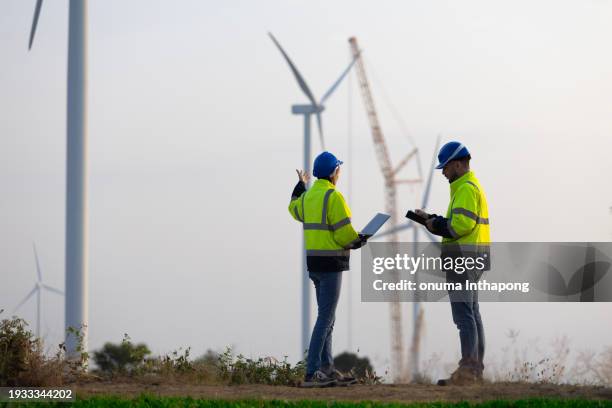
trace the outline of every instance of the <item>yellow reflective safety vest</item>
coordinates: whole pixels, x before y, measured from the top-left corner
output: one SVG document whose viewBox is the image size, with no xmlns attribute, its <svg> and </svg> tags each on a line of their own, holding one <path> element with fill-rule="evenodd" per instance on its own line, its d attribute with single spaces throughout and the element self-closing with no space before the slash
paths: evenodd
<svg viewBox="0 0 612 408">
<path fill-rule="evenodd" d="M 490 229 L 488 209 L 486 197 L 483 190 L 473 172 L 471 170 L 450 184 L 450 203 L 446 214 L 448 231 L 452 237 L 444 237 L 441 243 L 446 244 L 474 245 L 481 246 L 488 248 L 490 241 Z"/>
<path fill-rule="evenodd" d="M 295 189 L 289 205 L 289 211 L 292 217 L 303 224 L 305 247 L 307 258 L 307 269 L 312 272 L 335 272 L 349 269 L 349 263 L 350 249 L 360 242 L 360 238 L 351 223 L 351 211 L 342 195 L 331 182 L 325 179 L 316 179 L 311 188 L 297 196 L 295 192 L 299 186 Z"/>
</svg>

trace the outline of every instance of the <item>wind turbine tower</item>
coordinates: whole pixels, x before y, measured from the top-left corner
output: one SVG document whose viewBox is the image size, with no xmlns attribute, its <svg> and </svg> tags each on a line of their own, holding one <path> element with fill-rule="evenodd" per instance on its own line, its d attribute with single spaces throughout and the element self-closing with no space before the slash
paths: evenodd
<svg viewBox="0 0 612 408">
<path fill-rule="evenodd" d="M 310 104 L 298 104 L 292 105 L 292 113 L 296 115 L 302 115 L 304 118 L 303 169 L 310 174 L 311 152 L 311 121 L 312 115 L 316 116 L 318 129 L 322 150 L 325 150 L 321 114 L 325 109 L 324 104 L 337 88 L 348 73 L 355 62 L 357 58 L 353 58 L 347 67 L 324 95 L 319 102 L 316 101 L 313 94 L 300 73 L 280 44 L 272 34 L 268 33 L 270 37 L 283 56 L 294 76 L 300 88 L 310 102 Z M 303 243 L 301 248 L 302 254 L 302 318 L 301 345 L 300 356 L 309 347 L 310 327 L 310 285 L 307 271 L 305 250 Z"/>
<path fill-rule="evenodd" d="M 82 338 L 81 349 L 87 352 L 88 298 L 88 215 L 87 190 L 87 66 L 86 62 L 87 52 L 87 0 L 69 0 L 67 96 L 67 153 L 66 176 L 66 227 L 65 250 L 65 328 L 81 329 Z M 75 357 L 78 345 L 78 339 L 66 329 L 66 351 L 69 357 Z M 29 50 L 32 47 L 43 1 L 37 0 L 29 40 Z"/>
</svg>

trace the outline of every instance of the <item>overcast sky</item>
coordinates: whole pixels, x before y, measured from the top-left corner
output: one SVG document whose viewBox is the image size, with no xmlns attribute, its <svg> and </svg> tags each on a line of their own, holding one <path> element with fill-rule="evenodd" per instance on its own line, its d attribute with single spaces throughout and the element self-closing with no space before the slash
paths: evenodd
<svg viewBox="0 0 612 408">
<path fill-rule="evenodd" d="M 318 99 L 349 62 L 348 36 L 356 36 L 362 47 L 382 126 L 395 163 L 417 143 L 425 170 L 430 164 L 436 136 L 463 141 L 473 153 L 473 168 L 488 196 L 492 235 L 495 241 L 609 241 L 612 236 L 609 152 L 612 146 L 612 59 L 608 44 L 612 34 L 612 2 L 602 0 L 540 1 L 225 1 L 92 0 L 89 4 L 90 348 L 97 348 L 107 341 L 119 341 L 126 331 L 134 341 L 146 341 L 156 353 L 192 345 L 194 354 L 231 345 L 247 355 L 287 355 L 297 360 L 300 341 L 300 226 L 287 214 L 288 199 L 296 180 L 294 169 L 302 166 L 302 120 L 290 114 L 291 104 L 306 102 L 283 59 L 266 34 L 271 30 L 290 54 Z M 0 202 L 0 307 L 10 311 L 32 287 L 36 277 L 32 243 L 36 241 L 46 283 L 63 289 L 64 241 L 67 0 L 45 1 L 33 50 L 26 48 L 35 1 L 5 0 L 0 3 L 0 183 L 3 193 Z M 351 157 L 338 188 L 348 196 L 357 229 L 384 208 L 383 187 L 362 102 L 354 75 L 328 102 L 324 117 L 327 148 L 343 159 Z M 567 333 L 574 349 L 597 349 L 612 344 L 609 304 L 483 304 L 481 308 L 488 337 L 488 356 L 500 355 L 508 328 L 520 330 L 524 340 L 539 338 L 544 344 Z M 389 365 L 388 305 L 359 302 L 358 252 L 354 254 L 355 269 L 346 275 L 335 331 L 335 352 L 348 347 L 348 290 L 353 293 L 353 348 L 375 359 L 380 371 Z M 427 304 L 424 353 L 443 352 L 445 361 L 455 359 L 460 347 L 448 304 Z M 63 321 L 63 300 L 54 294 L 43 295 L 43 331 L 52 342 L 60 341 Z M 429 208 L 443 214 L 448 203 L 448 183 L 438 172 L 433 181 Z M 400 187 L 400 214 L 420 201 L 420 188 Z M 33 322 L 36 306 L 30 301 L 18 313 Z M 413 163 L 405 169 L 405 178 L 417 177 Z M 405 131 L 394 117 L 392 106 L 398 111 L 406 127 Z M 405 325 L 409 324 L 411 304 L 405 304 Z M 352 154 L 348 149 L 349 127 L 352 131 Z M 315 138 L 313 153 L 321 151 Z"/>
</svg>

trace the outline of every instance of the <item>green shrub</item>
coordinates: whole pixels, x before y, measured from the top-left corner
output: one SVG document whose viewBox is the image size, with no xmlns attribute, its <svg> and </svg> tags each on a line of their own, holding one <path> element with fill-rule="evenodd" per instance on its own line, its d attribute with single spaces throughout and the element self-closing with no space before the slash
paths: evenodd
<svg viewBox="0 0 612 408">
<path fill-rule="evenodd" d="M 67 364 L 60 349 L 55 357 L 47 358 L 44 353 L 42 341 L 34 336 L 27 328 L 27 323 L 22 319 L 15 317 L 11 319 L 3 319 L 0 323 L 0 386 L 52 386 L 61 385 L 64 381 L 64 377 L 71 371 L 71 366 Z"/>
<path fill-rule="evenodd" d="M 366 377 L 367 373 L 371 373 L 374 371 L 372 365 L 367 357 L 362 357 L 360 358 L 357 354 L 348 352 L 344 352 L 334 357 L 334 364 L 337 369 L 343 372 L 352 372 L 357 378 L 361 378 Z"/>
<path fill-rule="evenodd" d="M 281 362 L 272 357 L 260 358 L 256 360 L 245 358 L 242 354 L 234 357 L 230 348 L 228 347 L 225 352 L 220 355 L 218 365 L 220 379 L 228 382 L 233 385 L 244 384 L 261 384 L 297 386 L 302 380 L 305 373 L 305 366 L 303 360 L 293 366 L 287 360 L 287 355 Z"/>
<path fill-rule="evenodd" d="M 13 319 L 5 319 L 0 322 L 0 386 L 14 386 L 19 385 L 20 379 L 28 370 L 28 364 L 32 354 L 40 350 L 40 342 L 35 339 L 31 332 L 26 328 L 27 324 L 23 319 L 15 318 Z"/>
<path fill-rule="evenodd" d="M 101 372 L 107 374 L 122 374 L 131 373 L 143 367 L 145 363 L 145 357 L 151 353 L 146 344 L 142 343 L 135 345 L 131 343 L 129 336 L 125 334 L 123 339 L 120 344 L 115 344 L 108 342 L 99 350 L 93 353 L 93 357 L 94 361 Z"/>
</svg>

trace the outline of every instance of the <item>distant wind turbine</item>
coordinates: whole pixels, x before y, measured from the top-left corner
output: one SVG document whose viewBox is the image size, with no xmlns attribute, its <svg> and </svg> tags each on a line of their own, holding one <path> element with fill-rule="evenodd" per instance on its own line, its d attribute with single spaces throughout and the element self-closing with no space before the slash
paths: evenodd
<svg viewBox="0 0 612 408">
<path fill-rule="evenodd" d="M 285 51 L 272 33 L 268 33 L 270 37 L 283 56 L 294 76 L 300 88 L 310 102 L 310 104 L 297 104 L 292 106 L 292 113 L 298 115 L 304 115 L 304 162 L 303 167 L 306 172 L 310 173 L 311 153 L 311 115 L 316 115 L 318 129 L 322 150 L 325 150 L 321 113 L 325 110 L 324 104 L 337 88 L 348 73 L 357 59 L 357 57 L 353 58 L 349 64 L 320 100 L 318 103 L 313 94 L 302 76 Z M 300 355 L 308 348 L 310 332 L 310 299 L 309 280 L 306 265 L 306 259 L 303 244 L 302 247 L 302 342 L 302 347 Z"/>
<path fill-rule="evenodd" d="M 39 260 L 35 244 L 33 244 L 34 255 L 35 259 L 37 275 L 38 279 L 34 287 L 16 307 L 15 306 L 14 313 L 33 296 L 36 295 L 37 306 L 36 329 L 36 336 L 40 339 L 41 331 L 40 333 L 41 315 L 41 295 L 43 290 L 45 290 L 62 296 L 65 294 L 60 290 L 45 284 L 43 282 L 42 274 Z"/>
<path fill-rule="evenodd" d="M 81 331 L 82 338 L 80 346 L 87 352 L 88 298 L 88 256 L 87 252 L 88 234 L 87 175 L 87 74 L 86 64 L 87 46 L 87 0 L 69 0 L 67 96 L 67 118 L 66 191 L 65 288 L 66 293 L 65 306 L 65 329 L 73 328 Z M 43 1 L 37 0 L 35 8 L 28 46 L 31 50 L 34 39 Z M 79 342 L 74 334 L 66 329 L 66 351 L 69 356 L 75 356 Z"/>
</svg>

